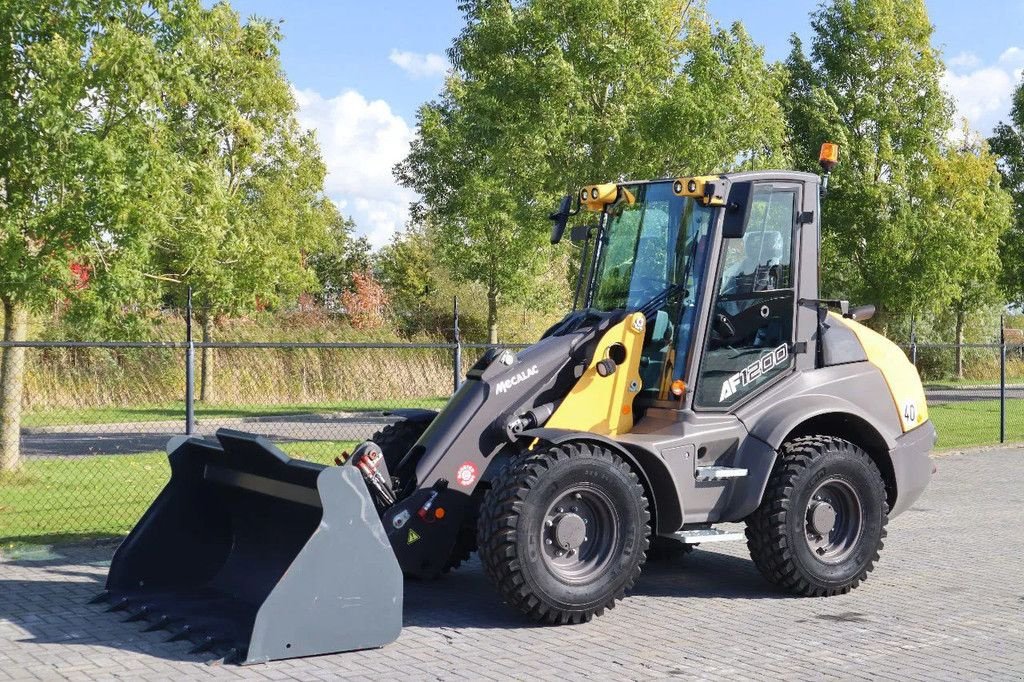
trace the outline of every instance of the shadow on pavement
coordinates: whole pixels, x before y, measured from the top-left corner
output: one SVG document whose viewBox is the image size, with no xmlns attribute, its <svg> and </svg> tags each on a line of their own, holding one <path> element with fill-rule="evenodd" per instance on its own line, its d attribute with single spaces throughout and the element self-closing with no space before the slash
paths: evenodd
<svg viewBox="0 0 1024 682">
<path fill-rule="evenodd" d="M 7 620 L 29 634 L 16 641 L 25 643 L 106 646 L 170 660 L 200 662 L 206 660 L 203 654 L 188 654 L 191 644 L 165 642 L 168 632 L 141 632 L 146 623 L 123 623 L 124 613 L 106 613 L 102 607 L 86 603 L 102 589 L 108 563 L 116 544 L 51 547 L 48 554 L 5 559 L 0 565 L 0 575 L 12 573 L 6 567 L 16 568 L 20 579 L 0 579 L 0 619 Z M 458 572 L 430 581 L 406 580 L 405 590 L 404 627 L 516 629 L 538 627 L 502 602 L 475 558 Z M 748 559 L 698 550 L 688 555 L 649 562 L 631 595 L 653 597 L 758 599 L 787 597 L 762 579 Z"/>
</svg>

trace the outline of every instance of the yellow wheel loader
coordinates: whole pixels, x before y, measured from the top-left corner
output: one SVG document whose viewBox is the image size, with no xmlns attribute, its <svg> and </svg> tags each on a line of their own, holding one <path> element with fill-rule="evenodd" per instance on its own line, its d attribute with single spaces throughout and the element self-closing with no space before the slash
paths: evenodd
<svg viewBox="0 0 1024 682">
<path fill-rule="evenodd" d="M 433 577 L 460 564 L 473 550 L 506 602 L 532 620 L 555 624 L 584 622 L 614 606 L 636 582 L 652 544 L 688 545 L 745 539 L 755 565 L 769 582 L 796 595 L 825 596 L 848 592 L 867 578 L 879 556 L 888 521 L 917 500 L 934 472 L 929 456 L 935 437 L 918 374 L 898 347 L 859 323 L 874 310 L 820 298 L 818 281 L 822 179 L 806 172 L 762 171 L 713 176 L 593 185 L 565 198 L 553 218 L 552 242 L 560 241 L 573 214 L 591 215 L 570 231 L 583 255 L 573 310 L 524 351 L 489 350 L 469 371 L 461 387 L 441 411 L 407 411 L 337 467 L 292 460 L 264 438 L 222 429 L 215 441 L 179 438 L 170 443 L 171 480 L 115 554 L 100 602 L 228 661 L 245 663 L 382 646 L 400 635 L 404 576 Z M 745 522 L 745 534 L 721 529 L 723 522 Z M 823 152 L 826 183 L 836 150 Z"/>
</svg>

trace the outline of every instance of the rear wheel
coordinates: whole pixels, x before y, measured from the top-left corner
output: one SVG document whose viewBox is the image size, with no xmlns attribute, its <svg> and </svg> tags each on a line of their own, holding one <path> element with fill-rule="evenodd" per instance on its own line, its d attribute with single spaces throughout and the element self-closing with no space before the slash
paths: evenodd
<svg viewBox="0 0 1024 682">
<path fill-rule="evenodd" d="M 507 601 L 534 620 L 556 623 L 582 623 L 610 608 L 632 587 L 642 568 L 650 534 L 648 504 L 642 487 L 628 465 L 608 449 L 574 442 L 526 456 L 510 465 L 496 480 L 482 502 L 477 541 L 485 570 Z"/>
<path fill-rule="evenodd" d="M 867 453 L 853 443 L 833 437 L 812 436 L 799 438 L 785 444 L 770 478 L 760 506 L 747 520 L 748 547 L 755 565 L 768 580 L 794 593 L 806 596 L 827 596 L 848 592 L 864 581 L 878 559 L 886 532 L 888 508 L 884 483 L 876 466 Z"/>
</svg>

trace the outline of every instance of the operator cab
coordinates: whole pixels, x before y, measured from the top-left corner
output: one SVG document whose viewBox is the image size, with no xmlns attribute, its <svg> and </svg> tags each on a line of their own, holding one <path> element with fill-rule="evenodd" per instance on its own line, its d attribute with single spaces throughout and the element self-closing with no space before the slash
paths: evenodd
<svg viewBox="0 0 1024 682">
<path fill-rule="evenodd" d="M 642 387 L 634 402 L 639 411 L 647 407 L 729 409 L 772 383 L 795 366 L 799 298 L 817 299 L 817 210 L 819 177 L 805 173 L 780 172 L 673 179 L 588 186 L 579 195 L 579 207 L 598 214 L 597 226 L 573 232 L 584 236 L 584 262 L 578 280 L 576 319 L 620 311 L 645 311 L 648 321 L 640 365 Z M 817 315 L 810 307 L 799 332 L 807 340 Z M 808 272 L 798 296 L 794 269 L 802 263 Z M 566 204 L 554 218 L 559 238 L 558 219 L 571 215 Z"/>
</svg>

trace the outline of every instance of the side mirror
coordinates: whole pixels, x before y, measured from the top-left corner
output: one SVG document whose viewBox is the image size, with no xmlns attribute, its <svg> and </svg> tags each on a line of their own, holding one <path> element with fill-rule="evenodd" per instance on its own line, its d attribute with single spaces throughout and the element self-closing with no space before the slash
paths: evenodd
<svg viewBox="0 0 1024 682">
<path fill-rule="evenodd" d="M 854 307 L 846 316 L 850 319 L 860 322 L 870 319 L 875 315 L 876 309 L 875 305 L 869 304 Z"/>
<path fill-rule="evenodd" d="M 565 231 L 569 217 L 572 215 L 571 210 L 572 195 L 565 195 L 561 200 L 558 210 L 556 212 L 549 215 L 549 219 L 553 221 L 551 236 L 551 244 L 556 244 L 560 242 Z"/>
<path fill-rule="evenodd" d="M 729 239 L 742 238 L 744 234 L 751 215 L 753 184 L 749 182 L 736 182 L 731 185 L 725 209 L 725 214 L 723 224 L 723 237 Z"/>
</svg>

